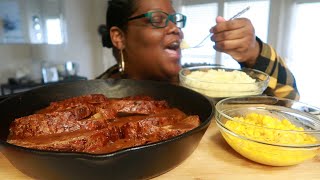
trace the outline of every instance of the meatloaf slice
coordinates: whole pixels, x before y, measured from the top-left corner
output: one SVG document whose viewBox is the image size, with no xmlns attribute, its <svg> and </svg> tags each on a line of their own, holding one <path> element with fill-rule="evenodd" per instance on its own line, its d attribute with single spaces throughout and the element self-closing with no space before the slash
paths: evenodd
<svg viewBox="0 0 320 180">
<path fill-rule="evenodd" d="M 64 111 L 67 109 L 68 109 L 83 105 L 84 104 L 90 104 L 95 105 L 109 101 L 108 100 L 108 98 L 102 94 L 88 94 L 90 95 L 86 95 L 70 98 L 60 101 L 55 102 L 51 102 L 49 106 L 38 111 L 36 113 L 41 114 L 52 113 L 50 112 Z"/>
<path fill-rule="evenodd" d="M 35 114 L 20 118 L 15 119 L 10 126 L 10 131 L 8 139 L 19 139 L 27 137 L 31 137 L 45 135 L 53 134 L 57 133 L 70 132 L 82 129 L 90 129 L 88 130 L 97 129 L 100 127 L 104 127 L 103 125 L 105 122 L 99 119 L 98 120 L 94 119 L 90 121 L 80 121 L 83 119 L 90 117 L 93 113 L 93 108 L 87 105 L 84 105 L 77 107 L 63 111 L 60 111 L 43 114 Z"/>
</svg>

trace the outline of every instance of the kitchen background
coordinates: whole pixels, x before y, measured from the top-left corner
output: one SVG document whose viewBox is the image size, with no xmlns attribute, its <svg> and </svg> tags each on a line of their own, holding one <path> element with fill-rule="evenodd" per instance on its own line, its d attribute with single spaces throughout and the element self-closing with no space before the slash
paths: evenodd
<svg viewBox="0 0 320 180">
<path fill-rule="evenodd" d="M 78 74 L 91 79 L 95 77 L 106 68 L 114 63 L 110 52 L 104 53 L 100 42 L 100 38 L 97 32 L 98 25 L 104 23 L 105 19 L 106 4 L 106 0 L 94 0 L 90 1 L 84 0 L 0 0 L 1 5 L 6 3 L 10 5 L 14 2 L 19 6 L 20 20 L 12 19 L 13 23 L 21 24 L 21 29 L 23 33 L 23 42 L 14 42 L 14 40 L 4 41 L 0 46 L 0 83 L 6 83 L 9 77 L 23 76 L 25 74 L 31 73 L 32 79 L 41 79 L 41 65 L 46 64 L 47 66 L 59 64 L 63 64 L 68 61 L 76 62 L 79 66 Z M 47 24 L 51 20 L 58 20 L 58 26 L 53 26 L 54 31 L 50 33 L 50 29 Z M 39 17 L 39 24 L 41 29 L 35 25 L 34 19 Z M 103 61 L 103 56 L 108 56 L 109 54 L 111 58 L 105 57 L 106 61 Z"/>
<path fill-rule="evenodd" d="M 98 26 L 105 23 L 105 13 L 107 6 L 107 0 L 0 0 L 0 84 L 7 84 L 9 79 L 40 82 L 44 80 L 45 73 L 41 70 L 45 69 L 52 76 L 46 77 L 48 82 L 62 78 L 56 77 L 57 73 L 64 76 L 63 71 L 67 64 L 74 68 L 72 74 L 91 80 L 115 63 L 110 49 L 103 48 L 97 30 Z M 208 34 L 209 28 L 215 24 L 214 18 L 218 15 L 222 15 L 228 19 L 250 4 L 251 9 L 242 16 L 251 20 L 255 27 L 257 35 L 264 41 L 272 45 L 282 57 L 286 59 L 288 65 L 295 75 L 301 95 L 301 101 L 320 107 L 320 87 L 315 86 L 316 81 L 314 77 L 318 77 L 320 73 L 318 69 L 320 64 L 317 53 L 319 46 L 320 36 L 319 32 L 320 28 L 317 17 L 320 17 L 320 0 L 173 0 L 174 5 L 178 11 L 188 15 L 187 27 L 183 29 L 186 41 L 191 44 L 195 44 Z M 213 64 L 218 63 L 230 67 L 238 67 L 238 65 L 225 54 L 217 53 L 212 50 L 212 44 L 209 40 L 203 48 L 188 50 L 184 50 L 182 63 L 202 63 Z M 197 33 L 194 33 L 197 26 Z"/>
</svg>

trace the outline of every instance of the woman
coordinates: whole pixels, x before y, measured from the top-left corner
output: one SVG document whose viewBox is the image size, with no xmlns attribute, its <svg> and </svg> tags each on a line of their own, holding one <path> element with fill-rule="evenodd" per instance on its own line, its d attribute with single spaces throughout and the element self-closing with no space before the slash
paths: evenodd
<svg viewBox="0 0 320 180">
<path fill-rule="evenodd" d="M 181 67 L 180 65 L 181 51 L 179 47 L 183 36 L 181 29 L 184 25 L 186 20 L 184 16 L 176 13 L 171 4 L 170 0 L 115 0 L 109 1 L 107 15 L 107 31 L 103 36 L 103 42 L 106 47 L 113 48 L 113 52 L 118 62 L 120 73 L 109 72 L 115 69 L 110 70 L 99 78 L 112 77 L 119 77 L 135 79 L 149 79 L 174 82 L 178 82 L 178 73 Z"/>
<path fill-rule="evenodd" d="M 168 81 L 174 83 L 178 82 L 178 73 L 181 68 L 180 62 L 181 54 L 180 44 L 183 38 L 183 34 L 181 30 L 184 26 L 186 22 L 186 18 L 183 14 L 176 13 L 170 0 L 110 0 L 107 12 L 107 23 L 106 27 L 100 27 L 100 32 L 103 38 L 103 45 L 112 49 L 118 64 L 109 69 L 97 78 L 119 78 L 142 79 L 148 79 L 162 81 Z M 273 77 L 270 84 L 269 88 L 266 92 L 271 95 L 286 97 L 296 100 L 299 96 L 292 73 L 286 68 L 281 58 L 277 57 L 271 47 L 261 42 L 258 38 L 256 39 L 253 26 L 249 20 L 242 18 L 230 21 L 226 21 L 221 17 L 216 18 L 217 24 L 210 31 L 214 33 L 211 39 L 215 42 L 215 50 L 229 54 L 243 66 L 258 69 L 268 73 Z M 283 81 L 289 78 L 293 81 Z"/>
</svg>

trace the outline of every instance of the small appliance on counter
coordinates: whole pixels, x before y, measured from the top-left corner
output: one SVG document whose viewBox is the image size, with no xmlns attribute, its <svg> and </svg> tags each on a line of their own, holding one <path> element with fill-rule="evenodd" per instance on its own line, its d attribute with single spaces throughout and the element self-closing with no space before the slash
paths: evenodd
<svg viewBox="0 0 320 180">
<path fill-rule="evenodd" d="M 65 69 L 67 77 L 68 76 L 77 76 L 79 68 L 79 65 L 76 63 L 71 61 L 67 61 L 65 64 Z"/>
<path fill-rule="evenodd" d="M 51 66 L 53 67 L 42 67 L 42 72 L 43 82 L 46 83 L 55 82 L 59 81 L 59 78 L 58 71 L 57 67 Z"/>
<path fill-rule="evenodd" d="M 75 62 L 69 61 L 67 61 L 63 64 L 61 64 L 51 65 L 47 63 L 42 66 L 42 72 L 43 82 L 45 83 L 56 82 L 64 80 L 69 80 L 73 79 L 77 80 L 80 79 L 84 79 L 83 77 L 79 76 L 78 75 L 79 68 L 79 64 Z"/>
</svg>

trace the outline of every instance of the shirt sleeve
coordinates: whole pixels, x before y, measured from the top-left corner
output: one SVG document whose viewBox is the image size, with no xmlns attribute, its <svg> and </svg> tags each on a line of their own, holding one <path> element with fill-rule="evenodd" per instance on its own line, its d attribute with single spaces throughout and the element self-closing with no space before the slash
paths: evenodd
<svg viewBox="0 0 320 180">
<path fill-rule="evenodd" d="M 257 37 L 257 41 L 259 42 L 261 49 L 260 55 L 258 56 L 257 61 L 253 68 L 264 72 L 270 75 L 270 79 L 268 87 L 265 92 L 267 95 L 285 98 L 299 100 L 300 97 L 294 76 L 287 66 L 284 61 L 271 46 L 263 42 Z"/>
</svg>

